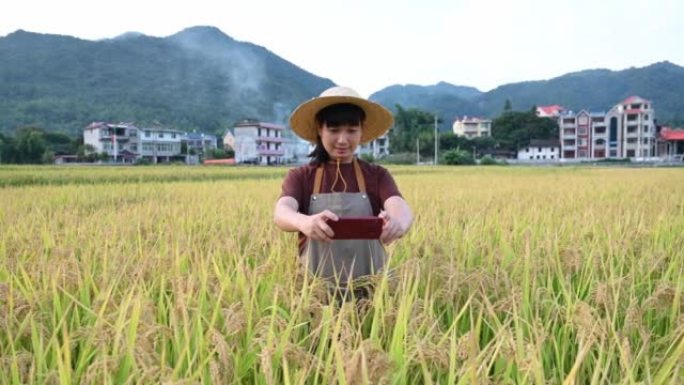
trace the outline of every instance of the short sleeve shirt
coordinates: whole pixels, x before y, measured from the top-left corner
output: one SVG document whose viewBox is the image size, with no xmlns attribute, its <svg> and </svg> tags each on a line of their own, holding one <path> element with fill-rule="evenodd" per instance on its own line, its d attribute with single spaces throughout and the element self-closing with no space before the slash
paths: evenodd
<svg viewBox="0 0 684 385">
<path fill-rule="evenodd" d="M 377 216 L 383 207 L 383 203 L 392 196 L 401 196 L 395 181 L 387 170 L 383 167 L 358 160 L 366 185 L 366 189 L 372 209 L 373 215 Z M 320 163 L 312 162 L 313 163 L 289 170 L 282 184 L 281 197 L 288 196 L 294 198 L 298 203 L 299 213 L 308 214 L 310 198 L 313 193 L 313 188 L 315 173 Z M 346 182 L 346 192 L 359 192 L 359 188 L 352 163 L 338 165 L 342 176 L 338 178 L 334 187 L 337 165 L 333 163 L 325 163 L 320 193 L 341 192 L 345 191 L 342 179 Z M 299 233 L 299 251 L 302 252 L 306 238 L 303 233 Z"/>
</svg>

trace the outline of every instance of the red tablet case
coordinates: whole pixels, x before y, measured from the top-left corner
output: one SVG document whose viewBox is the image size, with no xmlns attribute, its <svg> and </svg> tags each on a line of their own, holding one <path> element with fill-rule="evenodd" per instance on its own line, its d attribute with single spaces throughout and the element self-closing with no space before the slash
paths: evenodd
<svg viewBox="0 0 684 385">
<path fill-rule="evenodd" d="M 365 216 L 363 217 L 340 217 L 338 221 L 330 220 L 326 223 L 330 226 L 334 233 L 333 239 L 379 239 L 382 232 L 383 222 L 382 218 L 370 216 Z"/>
</svg>

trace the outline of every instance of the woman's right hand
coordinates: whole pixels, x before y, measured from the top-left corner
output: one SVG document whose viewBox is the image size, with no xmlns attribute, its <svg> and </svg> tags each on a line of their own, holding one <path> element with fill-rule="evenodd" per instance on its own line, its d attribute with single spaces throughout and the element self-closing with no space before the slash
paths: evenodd
<svg viewBox="0 0 684 385">
<path fill-rule="evenodd" d="M 309 238 L 317 241 L 328 242 L 332 241 L 332 237 L 334 236 L 334 232 L 326 222 L 330 220 L 335 221 L 339 219 L 337 215 L 327 209 L 317 214 L 306 216 L 302 222 L 300 230 L 303 233 Z"/>
</svg>

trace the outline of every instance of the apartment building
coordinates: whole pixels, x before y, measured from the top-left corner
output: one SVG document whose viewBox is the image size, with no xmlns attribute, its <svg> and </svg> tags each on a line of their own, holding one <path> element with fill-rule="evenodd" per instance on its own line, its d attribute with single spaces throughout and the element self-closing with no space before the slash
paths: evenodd
<svg viewBox="0 0 684 385">
<path fill-rule="evenodd" d="M 185 161 L 187 153 L 181 153 L 181 143 L 187 140 L 187 135 L 182 131 L 158 127 L 150 127 L 140 128 L 130 123 L 120 123 L 116 124 L 101 122 L 93 122 L 85 128 L 83 133 L 84 143 L 92 146 L 94 152 L 108 154 L 111 160 L 117 163 L 132 163 L 139 159 L 143 159 L 153 163 L 177 161 Z"/>
<path fill-rule="evenodd" d="M 482 118 L 465 116 L 454 121 L 452 127 L 454 134 L 461 136 L 465 136 L 466 138 L 483 137 L 491 136 L 491 120 Z"/>
<path fill-rule="evenodd" d="M 120 123 L 116 124 L 101 122 L 93 122 L 84 129 L 83 134 L 84 144 L 91 146 L 94 152 L 99 153 L 106 153 L 110 155 L 115 162 L 128 163 L 133 163 L 139 156 L 140 151 L 139 130 L 131 123 Z"/>
<path fill-rule="evenodd" d="M 578 112 L 568 111 L 562 111 L 558 116 L 559 132 L 562 158 L 569 159 L 639 158 L 646 158 L 655 156 L 655 144 L 656 134 L 654 120 L 654 110 L 651 102 L 638 96 L 631 96 L 613 107 L 607 112 L 591 112 L 584 110 Z"/>
<path fill-rule="evenodd" d="M 282 134 L 285 127 L 277 124 L 261 122 L 253 120 L 243 120 L 233 127 L 232 133 L 228 132 L 224 138 L 224 143 L 228 142 L 232 142 L 235 153 L 235 159 L 237 163 L 249 163 L 266 165 L 283 163 L 285 154 L 283 146 L 284 140 Z"/>
</svg>

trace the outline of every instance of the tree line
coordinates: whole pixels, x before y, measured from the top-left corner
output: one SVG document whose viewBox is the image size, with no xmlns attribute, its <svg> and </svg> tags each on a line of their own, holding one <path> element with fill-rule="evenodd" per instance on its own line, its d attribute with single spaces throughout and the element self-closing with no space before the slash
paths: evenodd
<svg viewBox="0 0 684 385">
<path fill-rule="evenodd" d="M 532 139 L 558 139 L 558 125 L 554 119 L 536 116 L 536 105 L 526 111 L 515 111 L 511 109 L 511 103 L 507 101 L 501 114 L 492 120 L 491 136 L 469 138 L 456 135 L 452 132 L 438 132 L 438 143 L 440 156 L 439 163 L 452 164 L 464 164 L 473 163 L 481 154 L 496 151 L 507 151 L 514 154 L 520 148 L 527 146 Z M 432 114 L 416 108 L 405 108 L 396 104 L 395 125 L 389 134 L 389 145 L 391 156 L 396 159 L 396 163 L 415 163 L 417 155 L 426 160 L 434 158 L 435 134 L 435 126 L 442 122 Z"/>
</svg>

